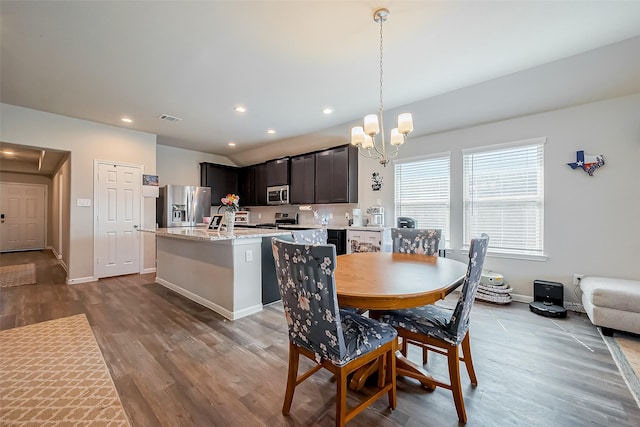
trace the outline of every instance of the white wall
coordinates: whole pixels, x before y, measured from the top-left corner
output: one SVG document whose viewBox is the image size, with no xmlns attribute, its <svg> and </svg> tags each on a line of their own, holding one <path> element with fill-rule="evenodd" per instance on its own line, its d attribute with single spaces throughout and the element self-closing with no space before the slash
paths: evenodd
<svg viewBox="0 0 640 427">
<path fill-rule="evenodd" d="M 637 165 L 640 154 L 640 94 L 619 98 L 418 138 L 411 138 L 399 157 L 408 158 L 443 152 L 451 151 L 451 236 L 453 248 L 462 248 L 462 149 L 540 137 L 549 138 L 545 148 L 545 219 L 544 245 L 547 261 L 516 260 L 489 256 L 485 262 L 485 268 L 502 273 L 516 294 L 531 296 L 534 278 L 565 283 L 565 300 L 579 302 L 572 284 L 573 273 L 621 278 L 640 279 L 638 263 L 640 256 L 640 169 Z M 394 191 L 393 166 L 384 168 L 374 161 L 360 157 L 359 168 L 359 206 L 366 207 L 373 204 L 380 197 L 387 212 L 386 225 L 393 226 Z M 572 170 L 566 163 L 574 161 L 578 149 L 590 155 L 603 154 L 607 163 L 591 177 L 581 170 Z M 383 174 L 384 184 L 382 191 L 372 192 L 369 180 L 374 170 Z M 455 250 L 457 258 L 462 259 L 462 254 Z"/>
<path fill-rule="evenodd" d="M 67 269 L 69 283 L 92 280 L 94 276 L 94 231 L 93 226 L 94 216 L 93 207 L 75 207 L 75 201 L 79 198 L 94 199 L 94 159 L 142 165 L 145 174 L 156 174 L 156 135 L 72 118 L 4 104 L 0 104 L 0 118 L 2 125 L 0 132 L 0 140 L 15 144 L 61 150 L 70 151 L 69 234 L 69 253 Z M 155 199 L 145 198 L 143 205 L 143 227 L 155 227 Z M 155 246 L 147 239 L 143 239 L 145 263 L 155 258 L 146 254 L 155 254 Z M 152 269 L 156 266 L 144 264 L 144 269 Z"/>
<path fill-rule="evenodd" d="M 160 145 L 156 145 L 157 161 L 157 173 L 159 177 L 159 185 L 162 186 L 170 184 L 175 185 L 200 185 L 200 163 L 205 162 L 234 166 L 237 166 L 227 158 L 223 156 Z"/>
</svg>

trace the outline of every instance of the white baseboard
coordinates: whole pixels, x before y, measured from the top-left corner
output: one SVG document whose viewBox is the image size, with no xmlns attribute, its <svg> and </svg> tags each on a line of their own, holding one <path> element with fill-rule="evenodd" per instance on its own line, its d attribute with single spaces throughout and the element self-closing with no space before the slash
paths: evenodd
<svg viewBox="0 0 640 427">
<path fill-rule="evenodd" d="M 66 283 L 67 285 L 71 285 L 83 283 L 95 282 L 99 280 L 98 279 L 92 276 L 88 276 L 90 277 L 77 278 L 73 279 L 68 278 L 66 279 Z"/>
<path fill-rule="evenodd" d="M 262 304 L 235 311 L 231 311 L 213 302 L 203 298 L 171 282 L 156 276 L 155 281 L 159 284 L 181 295 L 203 306 L 212 310 L 230 320 L 235 320 L 262 311 L 263 307 Z"/>
<path fill-rule="evenodd" d="M 154 267 L 152 268 L 143 268 L 141 272 L 139 273 L 142 274 L 154 273 L 158 270 Z"/>
<path fill-rule="evenodd" d="M 58 253 L 57 252 L 54 247 L 49 247 L 49 248 L 52 252 L 56 258 L 56 259 L 60 260 L 62 259 L 62 255 Z"/>
</svg>

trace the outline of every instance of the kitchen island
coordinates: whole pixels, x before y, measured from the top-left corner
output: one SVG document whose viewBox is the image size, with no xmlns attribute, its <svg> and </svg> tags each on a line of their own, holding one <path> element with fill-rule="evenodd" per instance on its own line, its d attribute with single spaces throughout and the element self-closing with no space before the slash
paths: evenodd
<svg viewBox="0 0 640 427">
<path fill-rule="evenodd" d="M 156 282 L 218 313 L 228 319 L 233 320 L 255 313 L 262 310 L 262 283 L 263 247 L 269 242 L 263 240 L 276 236 L 287 237 L 292 233 L 275 229 L 235 229 L 232 235 L 197 227 L 187 227 L 150 230 L 142 230 L 156 233 Z"/>
</svg>

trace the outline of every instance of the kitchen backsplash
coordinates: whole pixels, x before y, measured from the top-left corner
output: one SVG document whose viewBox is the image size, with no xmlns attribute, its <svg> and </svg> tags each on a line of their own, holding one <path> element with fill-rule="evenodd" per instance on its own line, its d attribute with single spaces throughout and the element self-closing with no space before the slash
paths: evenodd
<svg viewBox="0 0 640 427">
<path fill-rule="evenodd" d="M 321 204 L 317 205 L 302 205 L 303 208 L 310 206 L 311 210 L 300 210 L 300 205 L 261 206 L 242 208 L 250 211 L 250 223 L 254 224 L 259 223 L 269 223 L 274 221 L 276 212 L 293 214 L 298 213 L 299 218 L 298 220 L 300 225 L 322 225 L 324 220 L 327 225 L 344 226 L 348 226 L 348 220 L 344 214 L 348 214 L 350 220 L 352 217 L 352 210 L 359 206 L 356 204 Z M 217 206 L 212 207 L 212 214 L 217 213 Z"/>
</svg>

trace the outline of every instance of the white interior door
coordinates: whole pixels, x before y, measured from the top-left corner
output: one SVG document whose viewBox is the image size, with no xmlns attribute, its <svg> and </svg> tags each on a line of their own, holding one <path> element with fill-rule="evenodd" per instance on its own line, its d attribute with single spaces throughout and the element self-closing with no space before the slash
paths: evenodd
<svg viewBox="0 0 640 427">
<path fill-rule="evenodd" d="M 45 248 L 46 216 L 46 186 L 37 184 L 0 183 L 0 251 L 8 251 L 41 249 Z"/>
<path fill-rule="evenodd" d="M 97 278 L 135 273 L 139 273 L 140 253 L 140 237 L 137 229 L 140 224 L 141 212 L 141 179 L 142 171 L 140 166 L 134 166 L 103 163 L 98 163 L 96 210 L 97 214 L 97 249 L 96 270 Z"/>
</svg>

